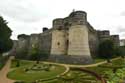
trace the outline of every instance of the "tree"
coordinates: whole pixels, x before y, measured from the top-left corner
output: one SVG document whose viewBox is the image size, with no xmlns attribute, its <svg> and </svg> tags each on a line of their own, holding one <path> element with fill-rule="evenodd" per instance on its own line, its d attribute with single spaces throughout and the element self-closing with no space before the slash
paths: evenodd
<svg viewBox="0 0 125 83">
<path fill-rule="evenodd" d="M 36 60 L 38 65 L 39 62 L 41 57 L 39 56 L 41 56 L 39 51 L 38 48 L 37 49 L 36 47 L 32 49 L 30 58 L 33 60 Z"/>
<path fill-rule="evenodd" d="M 48 59 L 49 55 L 47 52 L 39 50 L 39 48 L 38 47 L 34 47 L 33 49 L 32 47 L 32 50 L 30 54 L 29 53 L 30 57 L 31 60 L 36 60 L 36 61 L 38 64 L 40 60 L 44 60 Z"/>
<path fill-rule="evenodd" d="M 5 21 L 1 15 L 0 17 L 0 54 L 1 54 L 8 51 L 12 48 L 13 44 L 13 42 L 10 38 L 12 32 L 10 28 L 8 26 L 6 20 Z"/>
<path fill-rule="evenodd" d="M 117 56 L 121 56 L 123 59 L 125 56 L 125 46 L 119 46 L 119 47 L 115 49 L 116 53 Z"/>
<path fill-rule="evenodd" d="M 113 41 L 109 40 L 106 40 L 102 41 L 99 45 L 99 56 L 103 58 L 106 58 L 108 62 L 110 62 L 110 58 L 115 54 L 114 50 L 114 46 Z"/>
</svg>

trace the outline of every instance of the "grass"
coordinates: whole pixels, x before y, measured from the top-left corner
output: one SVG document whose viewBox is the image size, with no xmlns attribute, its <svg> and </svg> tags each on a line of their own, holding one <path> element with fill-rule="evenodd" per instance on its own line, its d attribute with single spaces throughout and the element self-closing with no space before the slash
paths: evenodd
<svg viewBox="0 0 125 83">
<path fill-rule="evenodd" d="M 23 70 L 28 67 L 29 67 L 37 62 L 31 61 L 22 60 L 18 61 L 20 62 L 20 67 L 16 67 L 17 61 L 18 60 L 13 60 L 12 63 L 11 68 L 15 70 L 12 70 L 12 71 L 8 73 L 8 77 L 11 79 L 18 80 L 22 80 L 26 82 L 24 83 L 31 83 L 31 82 L 39 79 L 43 79 L 55 77 L 55 76 L 60 74 L 61 73 L 65 71 L 65 68 L 61 66 L 56 66 L 56 69 L 55 69 L 51 71 L 43 71 L 32 73 L 27 73 Z M 89 81 L 93 81 L 93 83 L 99 83 L 97 82 L 95 77 L 90 75 L 90 74 L 79 71 L 70 70 L 72 71 L 69 72 L 64 76 L 60 78 L 47 81 L 41 83 L 65 83 L 63 82 L 67 83 L 71 82 L 76 83 L 92 83 Z M 40 65 L 42 65 L 41 63 Z"/>
<path fill-rule="evenodd" d="M 102 64 L 105 66 L 114 66 L 112 67 L 117 66 L 125 66 L 125 59 L 119 58 L 121 59 L 115 60 L 110 63 Z"/>
<path fill-rule="evenodd" d="M 33 61 L 21 60 L 19 60 L 20 66 L 21 67 L 34 64 L 36 63 Z M 17 64 L 17 60 L 12 60 L 11 67 L 12 68 L 18 68 L 16 66 Z"/>
<path fill-rule="evenodd" d="M 56 66 L 56 69 L 52 71 L 44 71 L 33 73 L 28 74 L 23 71 L 24 68 L 29 66 L 35 63 L 35 62 L 30 61 L 26 61 L 22 60 L 21 62 L 20 60 L 20 66 L 18 69 L 16 66 L 16 61 L 13 61 L 11 67 L 12 68 L 16 68 L 16 69 L 12 71 L 8 74 L 8 78 L 9 77 L 12 79 L 21 80 L 25 80 L 26 82 L 27 83 L 31 83 L 31 81 L 33 81 L 37 79 L 41 79 L 42 77 L 42 79 L 46 78 L 50 78 L 59 74 L 64 71 L 64 68 L 59 66 Z M 43 82 L 41 83 L 100 83 L 95 77 L 87 73 L 79 71 L 70 70 L 68 73 L 60 78 L 55 79 Z M 114 73 L 113 72 L 113 68 L 111 67 L 117 67 L 122 66 L 120 67 L 125 67 L 125 59 L 121 59 L 123 58 L 116 60 L 115 60 L 110 63 L 106 63 L 101 65 L 102 66 L 92 67 L 86 68 L 93 71 L 99 74 L 105 78 L 105 79 L 109 80 L 110 76 L 110 74 Z M 96 63 L 99 62 L 105 61 L 105 59 L 96 58 L 95 61 Z M 103 67 L 105 66 L 109 66 L 109 68 L 107 67 Z"/>
<path fill-rule="evenodd" d="M 84 72 L 71 70 L 71 71 L 64 76 L 60 78 L 49 81 L 45 82 L 42 83 L 92 83 L 90 82 L 96 83 L 100 83 L 98 82 L 97 82 L 96 78 L 93 76 L 89 74 Z"/>
<path fill-rule="evenodd" d="M 117 69 L 122 69 L 122 67 L 125 68 L 125 60 L 124 59 L 118 59 L 118 60 L 115 60 L 110 63 L 106 63 L 96 67 L 90 67 L 90 68 L 86 68 L 95 72 L 103 76 L 104 78 L 108 80 L 108 78 L 111 78 L 109 77 L 111 73 L 112 75 L 114 68 L 117 68 Z M 110 72 L 110 73 L 106 73 L 106 72 Z M 121 67 L 121 68 L 120 67 Z"/>
<path fill-rule="evenodd" d="M 99 58 L 95 58 L 94 60 L 94 64 L 95 63 L 101 62 L 107 60 L 105 59 Z"/>
<path fill-rule="evenodd" d="M 100 67 L 103 66 L 116 67 L 120 66 L 123 67 L 124 66 L 125 68 L 125 60 L 124 60 L 120 58 L 120 59 L 112 61 L 111 63 L 106 63 L 96 67 L 94 67 L 86 68 L 92 70 L 98 73 L 103 73 L 103 71 L 106 71 L 112 69 L 110 68 Z"/>
<path fill-rule="evenodd" d="M 61 66 L 55 66 L 55 68 L 49 71 L 43 71 L 45 70 L 37 71 L 33 71 L 32 73 L 28 73 L 23 70 L 32 66 L 32 65 L 36 63 L 37 62 L 30 61 L 26 61 L 24 60 L 20 61 L 20 67 L 16 67 L 16 61 L 15 60 L 13 61 L 12 62 L 11 68 L 13 69 L 14 68 L 14 70 L 12 70 L 12 71 L 8 73 L 8 78 L 16 80 L 22 80 L 27 82 L 31 82 L 36 80 L 43 79 L 52 78 L 64 72 L 65 71 L 65 67 Z M 42 65 L 44 64 L 39 64 Z"/>
</svg>

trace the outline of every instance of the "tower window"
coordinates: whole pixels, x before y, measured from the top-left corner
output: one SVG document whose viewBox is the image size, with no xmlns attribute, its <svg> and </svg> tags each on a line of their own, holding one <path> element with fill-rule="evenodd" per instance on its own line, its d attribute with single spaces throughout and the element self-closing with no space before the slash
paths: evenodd
<svg viewBox="0 0 125 83">
<path fill-rule="evenodd" d="M 60 45 L 60 42 L 58 42 L 57 45 Z"/>
<path fill-rule="evenodd" d="M 66 43 L 67 47 L 69 44 L 69 40 L 67 40 Z"/>
</svg>

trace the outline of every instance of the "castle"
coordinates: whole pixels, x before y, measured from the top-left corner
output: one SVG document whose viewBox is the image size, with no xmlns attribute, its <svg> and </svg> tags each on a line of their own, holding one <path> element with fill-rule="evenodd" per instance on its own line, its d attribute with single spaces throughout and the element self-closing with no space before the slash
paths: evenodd
<svg viewBox="0 0 125 83">
<path fill-rule="evenodd" d="M 26 37 L 20 36 L 18 37 L 18 41 L 15 41 L 13 51 L 17 53 L 17 52 L 21 52 L 23 50 L 28 52 L 28 54 L 30 54 L 33 48 L 38 48 L 40 52 L 43 52 L 50 55 L 48 59 L 48 60 L 56 62 L 70 63 L 81 64 L 87 64 L 92 62 L 92 57 L 96 56 L 97 54 L 99 42 L 104 40 L 107 39 L 111 39 L 113 40 L 115 45 L 118 46 L 119 46 L 119 35 L 110 35 L 110 31 L 106 30 L 102 31 L 95 30 L 90 24 L 87 20 L 87 13 L 83 11 L 74 11 L 70 13 L 68 17 L 62 18 L 57 18 L 53 20 L 53 25 L 51 29 L 49 29 L 45 27 L 43 29 L 43 33 L 37 34 L 31 34 L 31 35 Z"/>
</svg>

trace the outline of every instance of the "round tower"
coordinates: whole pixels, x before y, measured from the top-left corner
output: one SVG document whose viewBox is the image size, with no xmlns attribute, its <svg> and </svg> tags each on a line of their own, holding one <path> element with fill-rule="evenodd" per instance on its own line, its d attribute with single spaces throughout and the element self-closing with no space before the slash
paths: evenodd
<svg viewBox="0 0 125 83">
<path fill-rule="evenodd" d="M 72 24 L 75 25 L 82 25 L 87 24 L 87 13 L 83 11 L 73 11 L 69 16 L 72 20 Z"/>
<path fill-rule="evenodd" d="M 58 19 L 54 19 L 53 22 L 53 28 L 62 28 L 63 26 L 63 19 L 61 18 L 56 18 Z"/>
</svg>

